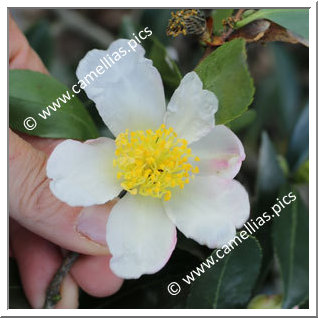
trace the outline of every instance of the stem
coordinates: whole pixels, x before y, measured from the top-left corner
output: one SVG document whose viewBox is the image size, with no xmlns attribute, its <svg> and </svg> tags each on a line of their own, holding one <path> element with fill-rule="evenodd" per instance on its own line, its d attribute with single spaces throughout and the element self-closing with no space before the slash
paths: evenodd
<svg viewBox="0 0 318 318">
<path fill-rule="evenodd" d="M 236 28 L 240 28 L 253 21 L 259 19 L 266 19 L 268 15 L 270 12 L 263 10 L 259 10 L 254 13 L 241 20 L 236 23 Z M 275 9 L 275 13 L 276 13 L 280 11 L 285 11 L 285 9 Z"/>
<path fill-rule="evenodd" d="M 236 21 L 240 19 L 245 10 L 246 9 L 239 9 L 236 14 L 234 18 L 235 21 L 236 19 Z"/>
<path fill-rule="evenodd" d="M 61 298 L 61 294 L 60 291 L 63 280 L 68 273 L 74 263 L 77 259 L 79 255 L 78 253 L 74 252 L 68 252 L 66 256 L 64 257 L 62 265 L 60 267 L 55 274 L 48 288 L 47 289 L 45 302 L 43 308 L 46 309 L 53 309 L 58 302 Z"/>
<path fill-rule="evenodd" d="M 237 23 L 241 17 L 245 9 L 239 9 L 236 13 L 233 19 L 235 23 L 236 22 Z M 233 33 L 234 29 L 231 27 L 227 32 L 222 35 L 222 38 L 224 41 Z"/>
</svg>

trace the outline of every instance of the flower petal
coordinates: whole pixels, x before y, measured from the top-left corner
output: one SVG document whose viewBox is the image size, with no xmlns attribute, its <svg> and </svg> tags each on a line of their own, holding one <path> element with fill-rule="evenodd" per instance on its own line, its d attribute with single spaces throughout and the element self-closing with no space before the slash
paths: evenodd
<svg viewBox="0 0 318 318">
<path fill-rule="evenodd" d="M 184 235 L 195 240 L 201 244 L 205 244 L 210 248 L 215 248 L 220 247 L 225 244 L 235 236 L 236 228 L 240 228 L 248 218 L 250 209 L 248 194 L 241 184 L 235 180 L 228 180 L 212 176 L 206 177 L 198 176 L 187 184 L 184 189 L 173 190 L 171 200 L 164 202 L 164 206 L 167 213 L 171 220 Z"/>
<path fill-rule="evenodd" d="M 159 73 L 153 65 L 151 60 L 144 58 L 145 50 L 138 44 L 134 51 L 128 45 L 129 40 L 119 39 L 111 44 L 107 51 L 93 50 L 87 53 L 85 57 L 80 61 L 76 74 L 79 79 L 89 78 L 90 83 L 85 89 L 87 96 L 94 101 L 99 112 L 103 120 L 115 136 L 126 129 L 135 130 L 157 129 L 162 123 L 165 110 L 165 99 L 162 81 Z M 96 70 L 97 66 L 105 72 L 99 76 Z M 110 66 L 106 69 L 103 63 L 107 66 L 107 61 Z M 110 59 L 114 60 L 114 64 L 111 63 Z M 91 73 L 91 77 L 86 76 Z M 90 77 L 94 78 L 93 82 Z"/>
<path fill-rule="evenodd" d="M 150 197 L 134 196 L 127 194 L 113 208 L 109 217 L 107 225 L 106 238 L 112 257 L 110 264 L 112 271 L 117 275 L 124 278 L 138 278 L 144 274 L 151 274 L 157 272 L 165 265 L 174 249 L 176 242 L 176 229 L 165 213 L 162 205 L 161 200 Z"/>
<path fill-rule="evenodd" d="M 67 140 L 58 145 L 54 150 L 49 159 L 47 165 L 47 176 L 53 180 L 50 183 L 50 188 L 54 195 L 62 201 L 72 206 L 88 206 L 96 204 L 102 204 L 112 199 L 120 193 L 121 187 L 116 177 L 113 166 L 113 160 L 115 149 L 115 144 L 113 140 L 104 137 L 84 143 L 73 140 Z"/>
<path fill-rule="evenodd" d="M 218 125 L 213 128 L 210 133 L 191 145 L 192 153 L 200 158 L 200 161 L 195 163 L 199 168 L 199 175 L 217 175 L 222 177 L 231 179 L 234 178 L 239 171 L 243 160 L 245 159 L 245 154 L 243 146 L 239 139 L 230 129 L 223 125 Z"/>
<path fill-rule="evenodd" d="M 168 106 L 164 121 L 167 127 L 172 127 L 176 132 L 180 138 L 184 138 L 190 143 L 198 140 L 202 137 L 209 133 L 214 125 L 214 115 L 218 108 L 218 100 L 214 93 L 202 89 L 202 83 L 196 72 L 190 72 L 183 78 L 179 86 L 174 93 L 168 105 Z"/>
</svg>

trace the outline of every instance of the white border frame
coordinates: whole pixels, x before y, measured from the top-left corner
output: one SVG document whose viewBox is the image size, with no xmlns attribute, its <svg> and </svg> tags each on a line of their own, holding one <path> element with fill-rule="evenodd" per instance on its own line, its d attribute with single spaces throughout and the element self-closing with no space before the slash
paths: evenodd
<svg viewBox="0 0 318 318">
<path fill-rule="evenodd" d="M 164 316 L 168 315 L 177 316 L 250 316 L 316 316 L 316 196 L 316 81 L 316 2 L 304 0 L 298 3 L 292 2 L 297 7 L 310 7 L 309 36 L 310 47 L 309 52 L 310 65 L 309 70 L 309 136 L 309 143 L 310 147 L 309 154 L 310 170 L 309 193 L 310 215 L 309 262 L 310 266 L 309 273 L 310 280 L 309 289 L 309 309 L 300 309 L 296 310 L 286 309 L 271 310 L 223 309 L 131 309 L 79 309 L 62 309 L 58 310 L 30 309 L 7 309 L 8 296 L 7 291 L 7 273 L 8 268 L 7 257 L 7 246 L 8 229 L 7 217 L 4 206 L 2 213 L 1 232 L 1 251 L 2 258 L 0 275 L 2 283 L 0 287 L 0 316 L 7 316 L 89 316 L 118 316 L 122 315 L 135 316 Z M 290 7 L 291 1 L 253 1 L 249 0 L 235 1 L 206 1 L 198 0 L 194 1 L 184 0 L 173 1 L 173 6 L 170 1 L 161 1 L 157 3 L 139 0 L 130 3 L 121 0 L 116 2 L 114 7 L 130 8 L 132 4 L 137 8 L 159 7 L 176 8 L 193 7 L 193 3 L 199 8 L 219 7 L 241 8 L 276 7 Z M 7 42 L 3 39 L 7 39 L 7 7 L 25 7 L 26 3 L 20 0 L 7 1 L 1 8 L 1 30 L 2 48 L 0 52 L 3 70 L 7 69 Z M 58 0 L 42 3 L 44 1 L 28 0 L 28 7 L 37 7 L 41 8 L 50 7 L 72 7 L 77 8 L 79 3 L 75 0 Z M 7 136 L 8 111 L 4 104 L 0 109 L 1 113 L 1 136 Z M 88 8 L 96 7 L 103 8 L 111 3 L 104 0 L 91 0 L 87 3 L 83 3 L 83 7 Z M 1 203 L 7 202 L 7 181 L 2 177 L 1 184 Z M 3 71 L 1 90 L 3 96 L 8 96 L 8 82 Z M 3 152 L 0 160 L 3 170 L 8 166 L 6 156 Z M 3 150 L 6 141 L 2 137 Z M 2 171 L 4 176 L 6 172 Z"/>
</svg>

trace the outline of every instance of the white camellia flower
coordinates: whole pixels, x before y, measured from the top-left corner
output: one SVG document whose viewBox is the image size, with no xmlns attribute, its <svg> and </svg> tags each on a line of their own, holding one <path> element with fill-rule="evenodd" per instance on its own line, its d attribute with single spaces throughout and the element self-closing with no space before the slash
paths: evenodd
<svg viewBox="0 0 318 318">
<path fill-rule="evenodd" d="M 82 143 L 74 140 L 67 140 L 58 145 L 48 160 L 47 175 L 52 179 L 50 187 L 55 196 L 72 206 L 86 206 L 105 203 L 117 196 L 124 189 L 128 193 L 113 207 L 107 223 L 106 240 L 112 255 L 110 266 L 114 273 L 123 278 L 137 278 L 144 274 L 150 274 L 158 271 L 166 264 L 176 245 L 176 227 L 186 236 L 213 249 L 221 247 L 234 237 L 238 228 L 242 227 L 249 215 L 250 206 L 247 192 L 240 183 L 233 179 L 238 172 L 245 157 L 244 149 L 239 139 L 226 127 L 222 125 L 215 126 L 214 116 L 218 108 L 218 100 L 213 93 L 202 88 L 202 82 L 194 71 L 185 75 L 166 108 L 163 85 L 159 73 L 150 60 L 144 57 L 145 51 L 139 44 L 135 52 L 131 52 L 122 58 L 85 88 L 88 97 L 94 101 L 101 117 L 116 137 L 116 141 L 104 137 Z M 76 74 L 80 80 L 100 64 L 100 58 L 127 46 L 127 40 L 120 39 L 112 43 L 107 51 L 91 50 L 80 62 Z"/>
</svg>

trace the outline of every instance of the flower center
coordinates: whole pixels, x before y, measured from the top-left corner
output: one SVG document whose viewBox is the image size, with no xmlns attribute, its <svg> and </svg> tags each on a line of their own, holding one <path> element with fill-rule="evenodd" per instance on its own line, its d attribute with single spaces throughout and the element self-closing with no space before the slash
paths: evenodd
<svg viewBox="0 0 318 318">
<path fill-rule="evenodd" d="M 118 169 L 117 178 L 121 180 L 121 186 L 130 193 L 134 195 L 138 193 L 145 196 L 150 196 L 167 200 L 171 199 L 171 189 L 178 186 L 182 189 L 199 170 L 198 167 L 193 167 L 187 160 L 194 157 L 191 153 L 191 149 L 187 147 L 187 141 L 183 139 L 179 139 L 172 128 L 166 129 L 165 125 L 163 125 L 155 131 L 150 130 L 129 132 L 128 130 L 118 135 L 115 141 L 116 145 L 115 158 L 113 163 Z M 198 156 L 193 159 L 199 161 Z"/>
</svg>

